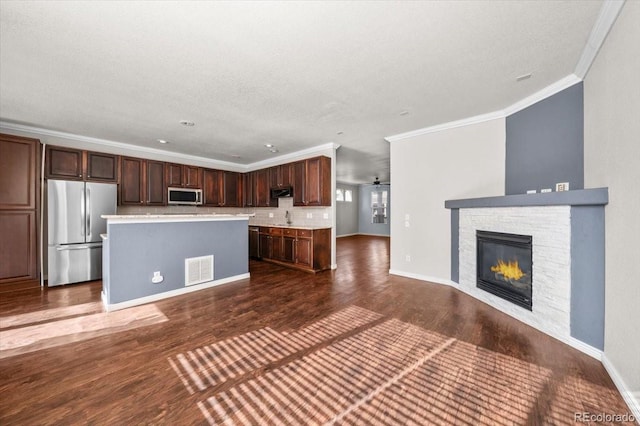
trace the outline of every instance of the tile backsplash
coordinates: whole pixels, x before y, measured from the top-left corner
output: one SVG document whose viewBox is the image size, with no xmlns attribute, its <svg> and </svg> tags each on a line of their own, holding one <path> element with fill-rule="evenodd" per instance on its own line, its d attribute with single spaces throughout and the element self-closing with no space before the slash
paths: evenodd
<svg viewBox="0 0 640 426">
<path fill-rule="evenodd" d="M 293 198 L 278 198 L 279 207 L 268 208 L 264 207 L 258 208 L 247 208 L 188 206 L 118 206 L 117 213 L 122 215 L 176 213 L 180 213 L 193 214 L 197 213 L 204 214 L 236 214 L 240 213 L 249 214 L 254 213 L 256 217 L 251 217 L 249 221 L 249 225 L 275 225 L 287 223 L 285 215 L 288 210 L 291 216 L 292 225 L 307 226 L 332 226 L 332 207 L 293 207 Z M 326 220 L 324 217 L 325 213 L 327 216 Z M 273 217 L 268 216 L 273 213 Z"/>
</svg>

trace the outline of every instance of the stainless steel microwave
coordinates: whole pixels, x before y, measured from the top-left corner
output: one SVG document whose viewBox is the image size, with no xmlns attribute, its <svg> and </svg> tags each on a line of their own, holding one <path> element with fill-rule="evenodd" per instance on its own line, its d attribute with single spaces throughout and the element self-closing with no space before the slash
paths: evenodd
<svg viewBox="0 0 640 426">
<path fill-rule="evenodd" d="M 202 205 L 202 189 L 180 188 L 176 188 L 168 187 L 168 204 L 187 205 Z"/>
</svg>

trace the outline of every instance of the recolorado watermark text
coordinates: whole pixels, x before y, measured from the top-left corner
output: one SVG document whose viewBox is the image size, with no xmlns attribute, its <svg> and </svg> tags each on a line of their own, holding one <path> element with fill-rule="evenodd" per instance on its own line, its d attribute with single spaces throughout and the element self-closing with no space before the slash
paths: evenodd
<svg viewBox="0 0 640 426">
<path fill-rule="evenodd" d="M 595 422 L 600 423 L 604 422 L 609 423 L 635 422 L 635 417 L 630 413 L 621 414 L 603 413 L 577 412 L 574 415 L 574 421 L 577 422 L 586 423 Z"/>
</svg>

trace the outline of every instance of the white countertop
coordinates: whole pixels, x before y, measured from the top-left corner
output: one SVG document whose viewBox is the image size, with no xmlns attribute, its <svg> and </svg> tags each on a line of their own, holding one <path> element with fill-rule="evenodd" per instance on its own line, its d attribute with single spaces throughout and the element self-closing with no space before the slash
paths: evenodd
<svg viewBox="0 0 640 426">
<path fill-rule="evenodd" d="M 222 221 L 247 220 L 255 214 L 238 214 L 234 215 L 230 214 L 187 214 L 154 214 L 132 215 L 102 215 L 101 217 L 111 223 L 129 223 L 170 222 L 185 222 L 208 221 Z"/>
<path fill-rule="evenodd" d="M 332 226 L 321 226 L 297 225 L 293 224 L 289 225 L 285 224 L 280 224 L 250 223 L 249 226 L 252 227 L 268 227 L 285 228 L 296 229 L 311 230 L 330 229 Z"/>
</svg>

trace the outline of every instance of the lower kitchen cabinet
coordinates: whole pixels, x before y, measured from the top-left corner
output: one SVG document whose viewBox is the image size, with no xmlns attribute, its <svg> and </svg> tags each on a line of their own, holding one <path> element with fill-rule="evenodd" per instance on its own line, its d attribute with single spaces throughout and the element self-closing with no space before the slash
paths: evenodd
<svg viewBox="0 0 640 426">
<path fill-rule="evenodd" d="M 259 250 L 260 256 L 263 260 L 298 269 L 314 272 L 330 269 L 331 265 L 331 228 L 317 229 L 305 229 L 285 227 L 260 227 L 259 236 L 260 245 Z"/>
</svg>

